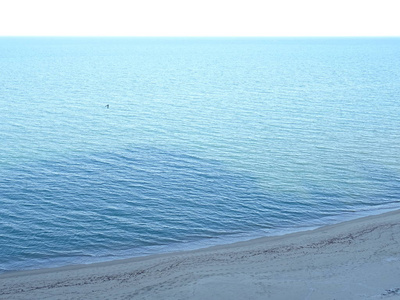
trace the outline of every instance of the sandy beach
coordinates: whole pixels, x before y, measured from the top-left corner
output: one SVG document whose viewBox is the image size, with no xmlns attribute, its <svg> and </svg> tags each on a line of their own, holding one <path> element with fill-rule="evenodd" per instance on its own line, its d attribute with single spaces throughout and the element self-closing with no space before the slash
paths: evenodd
<svg viewBox="0 0 400 300">
<path fill-rule="evenodd" d="M 174 253 L 95 264 L 23 272 L 7 273 L 0 276 L 0 299 L 249 299 L 400 299 L 400 210 L 379 215 L 366 217 L 314 230 L 274 237 L 269 237 L 243 242 L 193 251 Z"/>
</svg>

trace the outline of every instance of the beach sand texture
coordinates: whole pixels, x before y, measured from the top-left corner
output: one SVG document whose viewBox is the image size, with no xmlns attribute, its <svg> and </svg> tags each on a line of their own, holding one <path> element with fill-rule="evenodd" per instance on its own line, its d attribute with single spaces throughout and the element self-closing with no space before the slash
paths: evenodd
<svg viewBox="0 0 400 300">
<path fill-rule="evenodd" d="M 244 242 L 198 250 L 160 255 L 88 265 L 84 265 L 4 274 L 0 276 L 0 299 L 194 299 L 368 299 L 400 299 L 400 210 L 379 215 L 367 217 L 309 231 L 274 237 L 268 237 Z"/>
</svg>

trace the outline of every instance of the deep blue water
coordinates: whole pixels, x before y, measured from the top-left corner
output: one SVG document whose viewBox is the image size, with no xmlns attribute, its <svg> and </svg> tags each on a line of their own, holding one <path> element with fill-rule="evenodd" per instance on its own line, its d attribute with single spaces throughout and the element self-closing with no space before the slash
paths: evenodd
<svg viewBox="0 0 400 300">
<path fill-rule="evenodd" d="M 400 38 L 0 38 L 0 272 L 99 261 L 203 246 L 321 225 L 400 206 Z"/>
</svg>

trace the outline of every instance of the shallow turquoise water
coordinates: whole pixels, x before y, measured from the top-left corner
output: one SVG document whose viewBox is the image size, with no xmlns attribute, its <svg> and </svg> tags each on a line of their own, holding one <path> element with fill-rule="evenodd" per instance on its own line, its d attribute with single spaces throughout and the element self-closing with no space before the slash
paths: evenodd
<svg viewBox="0 0 400 300">
<path fill-rule="evenodd" d="M 400 39 L 396 38 L 236 38 L 0 38 L 0 271 L 91 262 L 196 247 L 324 224 L 351 217 L 353 211 L 371 213 L 382 208 L 397 208 L 400 200 Z"/>
</svg>

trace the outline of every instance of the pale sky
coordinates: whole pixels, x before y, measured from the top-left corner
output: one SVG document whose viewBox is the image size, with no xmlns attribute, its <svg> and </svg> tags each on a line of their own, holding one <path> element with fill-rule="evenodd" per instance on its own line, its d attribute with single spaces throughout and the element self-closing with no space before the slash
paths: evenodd
<svg viewBox="0 0 400 300">
<path fill-rule="evenodd" d="M 265 0 L 195 0 L 130 0 L 21 0 L 1 0 L 0 5 L 0 36 L 400 36 L 400 1 L 396 0 Z"/>
</svg>

